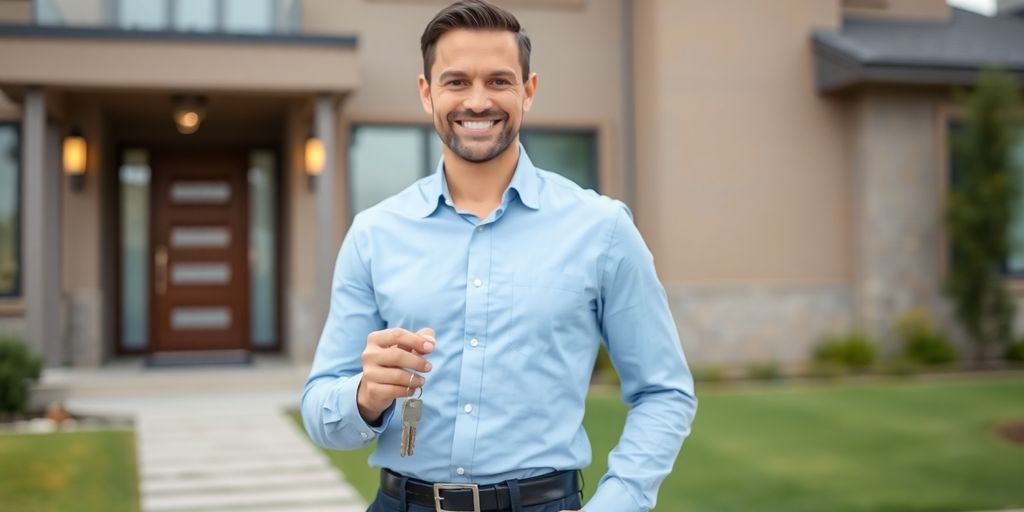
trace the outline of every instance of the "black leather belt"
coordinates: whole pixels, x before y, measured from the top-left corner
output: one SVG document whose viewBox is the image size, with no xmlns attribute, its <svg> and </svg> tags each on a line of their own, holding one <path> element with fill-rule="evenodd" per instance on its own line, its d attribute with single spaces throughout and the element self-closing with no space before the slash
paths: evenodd
<svg viewBox="0 0 1024 512">
<path fill-rule="evenodd" d="M 407 480 L 404 490 L 401 487 L 402 475 L 387 469 L 382 469 L 380 479 L 381 489 L 390 496 L 399 498 L 404 492 L 408 503 L 431 507 L 438 511 L 473 511 L 478 512 L 507 510 L 512 509 L 508 486 L 503 483 L 487 485 L 431 483 L 411 478 Z M 581 491 L 576 470 L 565 470 L 527 479 L 518 480 L 520 492 L 520 501 L 522 506 L 533 506 L 565 498 Z"/>
</svg>

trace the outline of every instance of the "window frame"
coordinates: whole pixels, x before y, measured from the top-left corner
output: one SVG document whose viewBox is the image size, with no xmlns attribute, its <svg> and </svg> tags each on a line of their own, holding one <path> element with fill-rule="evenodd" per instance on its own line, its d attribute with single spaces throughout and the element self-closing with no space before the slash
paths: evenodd
<svg viewBox="0 0 1024 512">
<path fill-rule="evenodd" d="M 17 268 L 12 291 L 8 292 L 0 291 L 0 300 L 20 299 L 22 295 L 23 275 L 23 228 L 22 224 L 23 214 L 23 185 L 22 181 L 23 175 L 22 133 L 21 122 L 16 120 L 0 121 L 0 127 L 7 126 L 12 126 L 16 136 L 15 164 L 16 190 L 16 207 L 14 211 L 16 234 L 15 238 L 16 244 L 15 259 Z"/>
</svg>

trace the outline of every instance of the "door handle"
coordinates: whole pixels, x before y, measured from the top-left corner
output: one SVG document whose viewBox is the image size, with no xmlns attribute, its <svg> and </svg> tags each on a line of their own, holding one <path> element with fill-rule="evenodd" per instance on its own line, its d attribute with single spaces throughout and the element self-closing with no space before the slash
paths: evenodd
<svg viewBox="0 0 1024 512">
<path fill-rule="evenodd" d="M 161 295 L 165 293 L 167 288 L 167 270 L 168 258 L 166 246 L 161 245 L 156 248 L 154 256 L 154 262 L 155 266 L 154 273 L 155 285 L 156 293 Z"/>
</svg>

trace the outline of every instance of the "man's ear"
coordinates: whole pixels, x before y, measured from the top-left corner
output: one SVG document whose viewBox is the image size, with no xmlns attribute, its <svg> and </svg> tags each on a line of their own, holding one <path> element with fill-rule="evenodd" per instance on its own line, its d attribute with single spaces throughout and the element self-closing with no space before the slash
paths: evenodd
<svg viewBox="0 0 1024 512">
<path fill-rule="evenodd" d="M 531 73 L 531 74 L 524 84 L 525 93 L 523 105 L 523 112 L 529 111 L 536 93 L 538 85 L 538 77 L 536 73 Z"/>
<path fill-rule="evenodd" d="M 418 84 L 421 102 L 424 110 L 427 114 L 433 115 L 432 99 L 430 92 L 430 84 L 427 80 L 424 75 L 420 74 L 418 78 Z"/>
</svg>

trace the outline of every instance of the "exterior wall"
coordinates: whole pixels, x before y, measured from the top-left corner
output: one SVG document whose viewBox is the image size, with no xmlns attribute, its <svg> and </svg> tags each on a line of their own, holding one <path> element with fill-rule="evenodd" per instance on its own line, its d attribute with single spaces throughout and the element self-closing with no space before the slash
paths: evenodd
<svg viewBox="0 0 1024 512">
<path fill-rule="evenodd" d="M 113 156 L 106 154 L 106 130 L 102 111 L 96 102 L 81 97 L 79 101 L 67 100 L 68 119 L 79 128 L 89 143 L 85 184 L 81 191 L 73 191 L 62 181 L 61 190 L 61 265 L 67 328 L 64 334 L 71 364 L 75 366 L 97 366 L 103 362 L 105 342 L 113 333 L 105 332 L 103 323 L 105 302 L 101 279 L 103 274 L 102 246 L 106 231 L 114 227 L 105 228 L 102 212 L 105 198 L 103 184 L 107 177 L 106 171 Z"/>
<path fill-rule="evenodd" d="M 29 23 L 32 19 L 32 2 L 29 0 L 0 0 L 0 22 L 5 23 Z"/>
<path fill-rule="evenodd" d="M 847 103 L 818 96 L 814 88 L 814 64 L 809 35 L 814 29 L 840 26 L 840 3 L 805 0 L 774 2 L 652 0 L 634 3 L 637 184 L 637 219 L 668 291 L 687 354 L 695 362 L 742 362 L 759 356 L 784 362 L 804 360 L 822 333 L 844 327 L 852 321 L 852 269 L 849 126 L 851 115 Z"/>
</svg>

